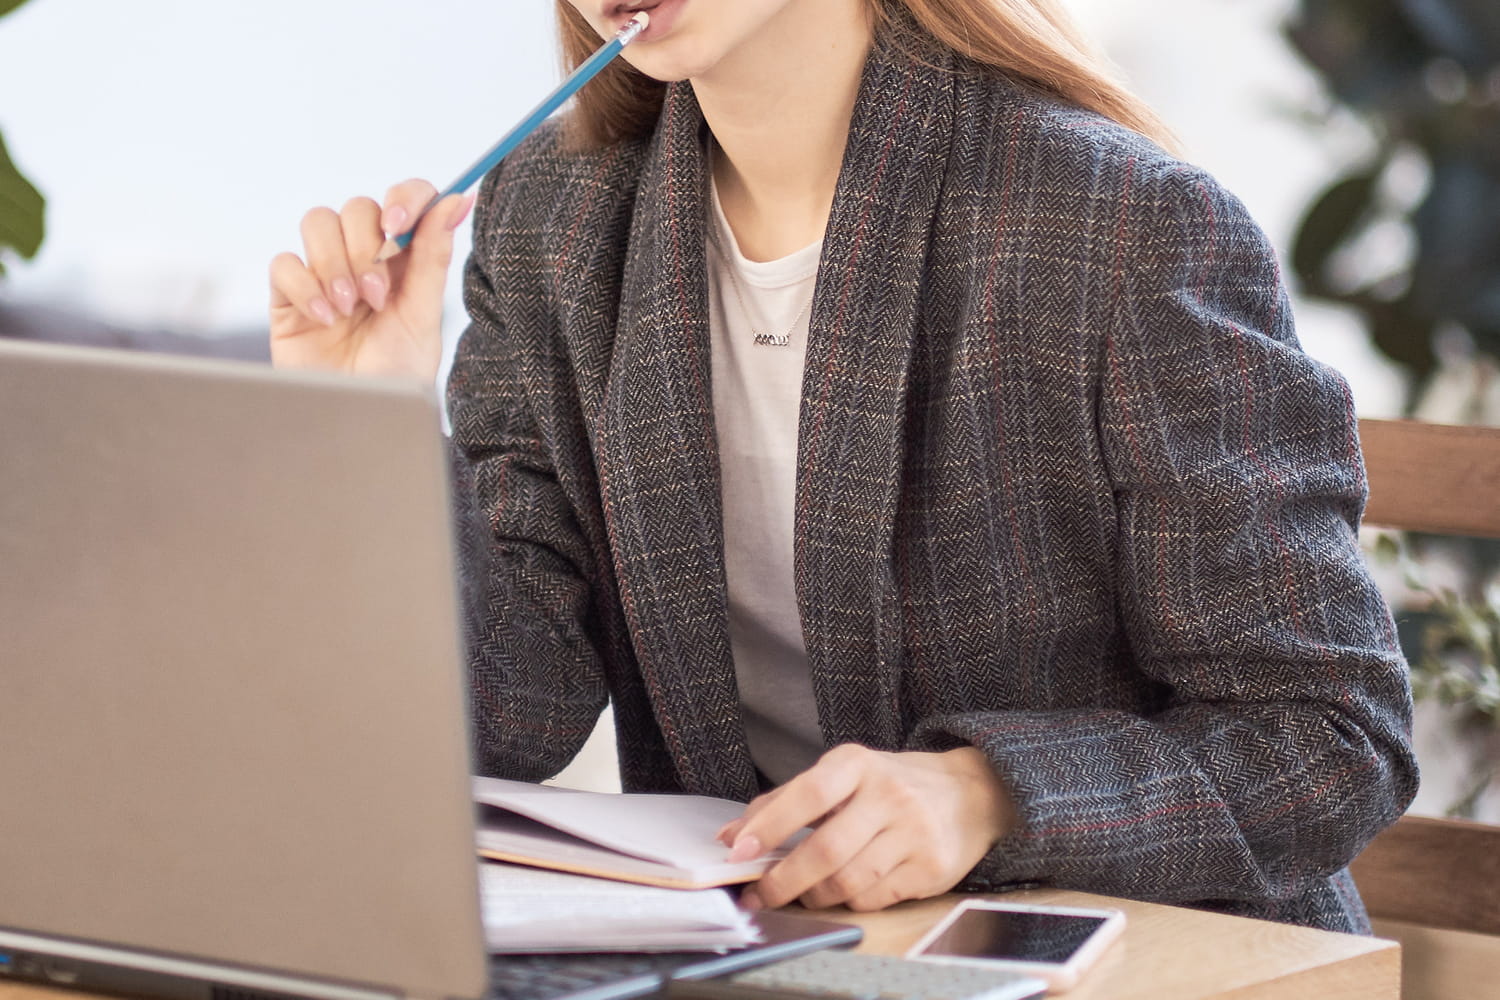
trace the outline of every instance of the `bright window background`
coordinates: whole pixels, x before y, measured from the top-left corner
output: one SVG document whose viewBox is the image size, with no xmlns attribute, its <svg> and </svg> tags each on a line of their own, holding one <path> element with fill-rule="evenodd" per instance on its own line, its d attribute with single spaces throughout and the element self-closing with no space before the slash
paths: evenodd
<svg viewBox="0 0 1500 1000">
<path fill-rule="evenodd" d="M 321 203 L 337 208 L 356 193 L 380 197 L 391 183 L 417 175 L 445 183 L 475 160 L 558 79 L 549 5 L 541 0 L 497 0 L 493 2 L 352 0 L 32 0 L 0 23 L 0 126 L 16 162 L 48 198 L 48 235 L 37 261 L 15 265 L 0 291 L 14 299 L 66 305 L 123 324 L 205 332 L 244 332 L 265 327 L 267 264 L 276 251 L 300 248 L 298 223 L 305 210 Z M 456 267 L 446 333 L 462 330 Z"/>
<path fill-rule="evenodd" d="M 339 206 L 352 194 L 380 194 L 393 182 L 414 175 L 445 183 L 475 159 L 558 79 L 548 0 L 424 0 L 260 0 L 254 4 L 176 0 L 34 0 L 0 23 L 0 123 L 14 157 L 49 198 L 49 233 L 38 261 L 16 265 L 0 293 L 17 300 L 53 302 L 128 325 L 239 333 L 264 326 L 266 264 L 277 251 L 297 248 L 300 215 L 315 204 Z M 1322 134 L 1292 120 L 1289 112 L 1318 102 L 1317 86 L 1276 33 L 1291 0 L 1071 0 L 1080 17 L 1187 144 L 1190 158 L 1211 170 L 1243 198 L 1285 255 L 1302 206 L 1361 146 L 1357 128 Z M 1349 375 L 1362 411 L 1373 416 L 1394 411 L 1400 379 L 1372 354 L 1358 325 L 1333 311 L 1304 304 L 1298 309 L 1305 346 Z M 445 332 L 451 344 L 463 325 L 456 267 Z"/>
</svg>

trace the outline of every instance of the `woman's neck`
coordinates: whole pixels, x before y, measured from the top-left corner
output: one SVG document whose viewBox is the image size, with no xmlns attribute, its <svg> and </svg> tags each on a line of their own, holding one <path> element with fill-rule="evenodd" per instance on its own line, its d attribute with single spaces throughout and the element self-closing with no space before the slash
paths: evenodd
<svg viewBox="0 0 1500 1000">
<path fill-rule="evenodd" d="M 752 260 L 776 260 L 821 239 L 828 221 L 863 67 L 871 44 L 871 31 L 863 0 L 806 0 L 790 3 L 765 24 L 758 35 L 691 83 L 718 147 L 713 169 L 723 210 L 742 252 Z"/>
</svg>

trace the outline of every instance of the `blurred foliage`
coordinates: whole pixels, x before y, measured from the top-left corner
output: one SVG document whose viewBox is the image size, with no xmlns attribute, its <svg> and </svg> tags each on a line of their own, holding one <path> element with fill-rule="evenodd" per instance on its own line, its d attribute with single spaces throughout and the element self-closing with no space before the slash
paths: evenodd
<svg viewBox="0 0 1500 1000">
<path fill-rule="evenodd" d="M 39 249 L 45 232 L 45 204 L 42 195 L 16 168 L 10 157 L 2 136 L 0 136 L 0 254 L 9 248 L 24 258 L 33 257 Z M 0 0 L 0 18 L 22 5 L 27 0 Z M 0 278 L 5 274 L 4 259 L 0 256 Z"/>
<path fill-rule="evenodd" d="M 1376 141 L 1372 156 L 1332 183 L 1308 209 L 1293 248 L 1293 265 L 1306 295 L 1354 307 L 1363 316 L 1377 348 L 1414 374 L 1413 400 L 1433 374 L 1438 364 L 1438 337 L 1455 327 L 1466 331 L 1478 351 L 1500 357 L 1500 0 L 1300 0 L 1285 31 L 1294 48 L 1320 75 L 1333 99 L 1368 125 Z M 1408 259 L 1373 275 L 1358 250 L 1374 229 L 1394 225 L 1407 233 L 1412 248 Z"/>
<path fill-rule="evenodd" d="M 1352 308 L 1361 315 L 1377 349 L 1413 375 L 1406 407 L 1409 412 L 1436 391 L 1453 392 L 1455 346 L 1471 371 L 1489 370 L 1500 357 L 1500 0 L 1298 0 L 1285 32 L 1295 50 L 1319 74 L 1332 101 L 1313 123 L 1334 128 L 1350 113 L 1364 124 L 1374 143 L 1366 157 L 1331 182 L 1306 210 L 1292 249 L 1292 265 L 1305 295 Z M 1472 817 L 1484 792 L 1495 783 L 1500 752 L 1500 588 L 1493 583 L 1500 550 L 1494 542 L 1407 536 L 1401 541 L 1381 536 L 1376 548 L 1399 563 L 1416 604 L 1399 611 L 1400 642 L 1411 665 L 1414 696 L 1447 706 L 1455 735 L 1473 751 L 1464 792 L 1449 812 Z M 1465 578 L 1462 592 L 1428 586 L 1418 558 L 1428 565 L 1450 564 Z"/>
<path fill-rule="evenodd" d="M 1402 616 L 1403 646 L 1409 646 L 1414 695 L 1419 699 L 1432 700 L 1452 710 L 1459 733 L 1469 737 L 1477 751 L 1468 779 L 1468 787 L 1449 809 L 1450 814 L 1472 819 L 1481 797 L 1500 774 L 1500 584 L 1492 583 L 1475 597 L 1468 597 L 1451 589 L 1432 586 L 1406 546 L 1393 535 L 1380 535 L 1375 544 L 1376 557 L 1400 566 L 1405 585 L 1428 602 L 1418 614 Z"/>
</svg>

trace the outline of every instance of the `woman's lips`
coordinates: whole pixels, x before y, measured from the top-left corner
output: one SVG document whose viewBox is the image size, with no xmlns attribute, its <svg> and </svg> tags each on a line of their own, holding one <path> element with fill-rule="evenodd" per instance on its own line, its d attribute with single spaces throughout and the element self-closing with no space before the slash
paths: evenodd
<svg viewBox="0 0 1500 1000">
<path fill-rule="evenodd" d="M 649 2 L 639 3 L 615 3 L 607 10 L 607 19 L 614 27 L 616 31 L 620 30 L 634 15 L 643 11 L 651 14 L 651 18 L 654 19 L 654 10 L 660 4 L 660 0 L 649 0 Z"/>
<path fill-rule="evenodd" d="M 638 38 L 638 42 L 651 40 L 665 34 L 670 28 L 678 13 L 685 4 L 687 0 L 647 0 L 647 2 L 625 3 L 615 3 L 608 10 L 608 18 L 615 31 L 620 30 L 636 13 L 644 11 L 650 14 L 650 24 Z"/>
</svg>

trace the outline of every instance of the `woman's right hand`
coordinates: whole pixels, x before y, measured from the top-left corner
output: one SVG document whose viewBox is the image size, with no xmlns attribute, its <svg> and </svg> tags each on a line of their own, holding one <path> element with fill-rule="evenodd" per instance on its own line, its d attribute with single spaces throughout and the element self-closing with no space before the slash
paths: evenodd
<svg viewBox="0 0 1500 1000">
<path fill-rule="evenodd" d="M 291 252 L 279 254 L 271 263 L 271 357 L 276 367 L 329 369 L 361 374 L 408 376 L 430 383 L 436 378 L 441 356 L 441 316 L 447 272 L 453 255 L 454 233 L 474 203 L 471 196 L 450 195 L 424 217 L 408 248 L 385 262 L 375 262 L 387 235 L 404 232 L 437 192 L 430 183 L 413 179 L 391 189 L 383 206 L 368 198 L 353 198 L 339 214 L 328 208 L 312 209 L 301 221 L 306 260 Z"/>
</svg>

